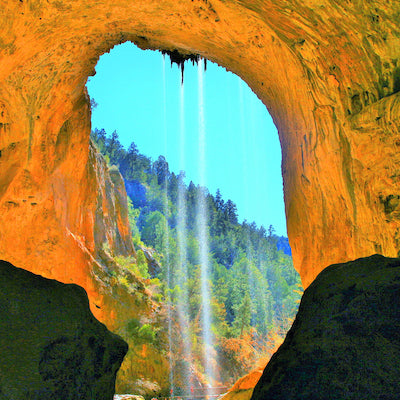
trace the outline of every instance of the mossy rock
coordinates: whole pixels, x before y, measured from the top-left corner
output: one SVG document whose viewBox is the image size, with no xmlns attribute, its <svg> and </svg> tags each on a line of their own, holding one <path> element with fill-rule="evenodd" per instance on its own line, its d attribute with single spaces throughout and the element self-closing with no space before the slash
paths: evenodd
<svg viewBox="0 0 400 400">
<path fill-rule="evenodd" d="M 36 275 L 22 269 L 16 268 L 9 263 L 0 260 L 0 400 L 77 400 L 112 400 L 114 392 L 116 374 L 127 351 L 127 344 L 116 335 L 109 332 L 105 326 L 95 319 L 90 310 L 87 295 L 83 288 L 72 284 L 65 284 Z"/>
<path fill-rule="evenodd" d="M 252 398 L 254 400 L 330 399 L 334 400 L 389 399 L 399 399 L 400 388 L 400 260 L 376 255 L 347 263 L 333 265 L 323 270 L 304 293 L 296 319 L 283 344 L 271 359 L 255 389 Z"/>
</svg>

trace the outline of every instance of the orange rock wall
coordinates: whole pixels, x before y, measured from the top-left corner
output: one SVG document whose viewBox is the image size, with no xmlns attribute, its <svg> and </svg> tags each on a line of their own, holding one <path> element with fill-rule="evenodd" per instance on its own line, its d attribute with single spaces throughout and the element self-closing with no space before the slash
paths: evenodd
<svg viewBox="0 0 400 400">
<path fill-rule="evenodd" d="M 0 186 L 1 202 L 0 258 L 12 261 L 20 267 L 53 279 L 68 283 L 73 282 L 83 286 L 88 293 L 93 313 L 102 320 L 107 320 L 109 326 L 113 326 L 114 317 L 111 311 L 114 307 L 104 304 L 109 302 L 109 290 L 106 280 L 102 279 L 106 265 L 103 247 L 111 253 L 123 255 L 131 255 L 135 253 L 132 243 L 128 219 L 125 186 L 119 172 L 109 171 L 105 161 L 89 141 L 89 111 L 85 101 L 81 106 L 83 110 L 63 124 L 55 141 L 42 141 L 40 147 L 32 147 L 32 155 L 24 153 L 23 149 L 28 150 L 24 141 L 12 142 L 5 146 L 1 145 L 0 169 L 1 181 Z M 11 136 L 7 126 L 3 127 L 1 141 Z M 40 157 L 34 168 L 29 168 L 36 156 Z"/>
<path fill-rule="evenodd" d="M 22 267 L 33 268 L 35 272 L 67 282 L 73 281 L 84 286 L 93 300 L 96 296 L 96 288 L 91 277 L 91 257 L 96 256 L 95 223 L 108 212 L 97 196 L 102 184 L 93 162 L 96 157 L 89 149 L 90 115 L 84 86 L 100 55 L 119 43 L 130 40 L 143 48 L 179 50 L 183 52 L 200 54 L 241 76 L 267 106 L 278 128 L 282 146 L 284 187 L 289 237 L 295 264 L 306 287 L 323 266 L 378 252 L 387 256 L 396 256 L 400 248 L 399 152 L 400 28 L 399 24 L 400 4 L 397 0 L 329 0 L 120 0 L 116 2 L 109 0 L 0 0 L 0 209 L 0 257 Z"/>
</svg>

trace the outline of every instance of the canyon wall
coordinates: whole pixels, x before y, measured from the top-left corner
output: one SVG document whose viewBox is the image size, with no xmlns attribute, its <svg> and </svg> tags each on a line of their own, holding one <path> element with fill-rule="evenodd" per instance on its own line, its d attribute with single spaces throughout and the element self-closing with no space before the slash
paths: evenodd
<svg viewBox="0 0 400 400">
<path fill-rule="evenodd" d="M 101 264 L 100 249 L 105 238 L 111 249 L 126 252 L 133 251 L 129 243 L 126 217 L 117 213 L 118 227 L 109 226 L 110 206 L 103 189 L 108 185 L 95 154 L 89 146 L 90 114 L 85 85 L 88 76 L 93 74 L 99 56 L 117 44 L 130 40 L 143 48 L 177 50 L 184 54 L 199 54 L 226 67 L 244 79 L 268 108 L 279 130 L 283 156 L 282 167 L 288 230 L 295 265 L 306 287 L 326 265 L 376 253 L 396 257 L 400 248 L 399 138 L 400 64 L 400 5 L 399 1 L 301 0 L 211 0 L 85 0 L 29 0 L 13 1 L 1 0 L 0 15 L 0 230 L 0 257 L 16 265 L 64 282 L 77 282 L 88 291 L 94 313 L 102 320 L 102 298 L 98 280 L 93 274 L 93 265 Z"/>
</svg>

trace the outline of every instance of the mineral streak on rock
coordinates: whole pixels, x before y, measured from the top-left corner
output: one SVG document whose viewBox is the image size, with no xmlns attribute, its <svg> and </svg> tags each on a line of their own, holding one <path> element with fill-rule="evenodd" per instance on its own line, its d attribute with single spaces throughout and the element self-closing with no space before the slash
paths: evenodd
<svg viewBox="0 0 400 400">
<path fill-rule="evenodd" d="M 98 57 L 117 44 L 130 40 L 144 48 L 177 51 L 181 54 L 197 54 L 216 62 L 242 77 L 267 106 L 279 130 L 283 156 L 282 167 L 288 230 L 295 265 L 306 287 L 325 266 L 377 252 L 395 257 L 400 249 L 400 227 L 398 207 L 391 199 L 399 196 L 400 168 L 399 115 L 400 5 L 398 1 L 350 2 L 346 0 L 256 0 L 212 0 L 143 0 L 11 1 L 1 0 L 0 15 L 0 205 L 0 256 L 20 266 L 62 281 L 80 283 L 88 292 L 94 312 L 105 321 L 108 317 L 92 305 L 102 302 L 98 283 L 92 276 L 93 257 L 98 263 L 96 225 L 108 212 L 98 194 L 102 192 L 100 170 L 93 163 L 95 157 L 89 146 L 90 114 L 85 86 L 88 75 L 93 75 Z M 127 236 L 122 235 L 122 242 L 129 246 Z M 70 268 L 65 266 L 65 259 L 70 260 Z"/>
<path fill-rule="evenodd" d="M 90 400 L 113 400 L 116 373 L 128 349 L 127 344 L 116 335 L 108 331 L 106 327 L 95 319 L 89 308 L 88 298 L 84 290 L 75 284 L 65 284 L 36 275 L 22 269 L 16 268 L 8 262 L 0 261 L 0 398 L 16 400 L 67 400 L 71 399 Z"/>
<path fill-rule="evenodd" d="M 304 293 L 296 319 L 284 342 L 271 359 L 253 392 L 252 400 L 344 399 L 353 400 L 386 399 L 397 399 L 400 388 L 398 373 L 400 369 L 400 304 L 398 300 L 400 293 L 400 260 L 376 255 L 343 264 L 333 265 L 323 270 Z"/>
</svg>

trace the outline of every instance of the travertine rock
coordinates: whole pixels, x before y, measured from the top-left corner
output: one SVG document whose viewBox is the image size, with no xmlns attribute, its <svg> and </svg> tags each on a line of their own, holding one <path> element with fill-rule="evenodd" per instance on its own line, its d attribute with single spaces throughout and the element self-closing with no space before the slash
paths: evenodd
<svg viewBox="0 0 400 400">
<path fill-rule="evenodd" d="M 13 266 L 9 263 L 0 260 L 0 399 L 25 400 L 68 400 L 72 399 L 89 400 L 113 400 L 116 373 L 128 349 L 127 344 L 116 335 L 108 331 L 106 327 L 94 318 L 90 310 L 87 296 L 84 290 L 76 285 L 66 285 L 53 280 L 49 280 Z"/>
<path fill-rule="evenodd" d="M 400 27 L 398 23 L 399 1 L 299 0 L 211 0 L 84 0 L 35 0 L 13 1 L 1 0 L 0 15 L 0 214 L 0 256 L 24 267 L 35 266 L 35 272 L 67 282 L 75 282 L 84 286 L 88 292 L 94 312 L 102 319 L 102 312 L 92 305 L 103 302 L 97 284 L 91 277 L 93 257 L 96 257 L 96 224 L 106 216 L 107 208 L 97 197 L 103 183 L 92 165 L 94 156 L 89 148 L 90 112 L 84 86 L 100 55 L 119 43 L 130 40 L 143 48 L 164 49 L 199 54 L 226 67 L 243 78 L 267 106 L 279 130 L 283 155 L 282 166 L 289 236 L 295 264 L 306 287 L 326 265 L 378 252 L 388 256 L 396 256 L 400 249 L 399 154 Z M 64 261 L 67 257 L 74 268 L 69 270 Z"/>
<path fill-rule="evenodd" d="M 263 371 L 263 368 L 260 368 L 253 371 L 239 379 L 220 400 L 250 400 L 253 394 L 254 388 L 262 375 Z"/>
<path fill-rule="evenodd" d="M 400 367 L 400 304 L 398 300 L 400 293 L 400 260 L 375 255 L 343 264 L 332 265 L 324 270 L 307 289 L 304 293 L 296 319 L 284 342 L 269 362 L 253 393 L 252 400 L 292 400 L 309 399 L 318 400 L 333 399 L 360 400 L 381 399 L 394 400 L 398 398 L 400 389 L 399 373 Z"/>
<path fill-rule="evenodd" d="M 400 249 L 399 198 L 399 128 L 400 50 L 399 2 L 374 0 L 367 3 L 344 0 L 232 1 L 139 0 L 37 1 L 2 1 L 0 9 L 0 148 L 0 225 L 0 256 L 23 266 L 36 265 L 36 272 L 68 282 L 78 282 L 87 288 L 92 304 L 99 300 L 96 286 L 90 280 L 91 258 L 95 253 L 95 223 L 108 211 L 100 208 L 96 198 L 99 187 L 90 164 L 93 160 L 89 147 L 90 114 L 84 87 L 88 75 L 93 74 L 98 57 L 116 44 L 130 39 L 143 48 L 178 49 L 182 52 L 201 54 L 238 74 L 249 84 L 269 109 L 279 130 L 282 145 L 284 186 L 289 236 L 295 263 L 306 287 L 324 266 L 377 252 L 394 257 Z M 62 261 L 67 254 L 75 268 L 67 270 Z"/>
</svg>

